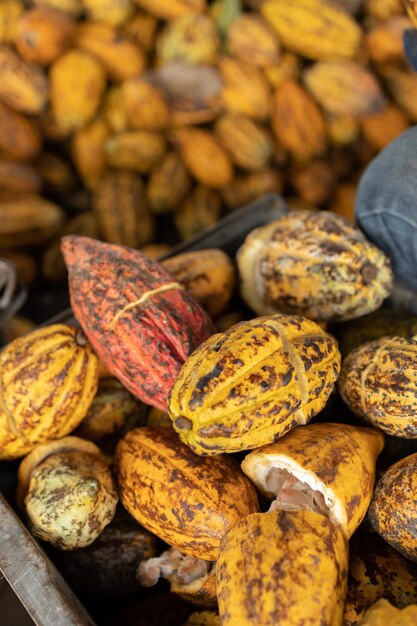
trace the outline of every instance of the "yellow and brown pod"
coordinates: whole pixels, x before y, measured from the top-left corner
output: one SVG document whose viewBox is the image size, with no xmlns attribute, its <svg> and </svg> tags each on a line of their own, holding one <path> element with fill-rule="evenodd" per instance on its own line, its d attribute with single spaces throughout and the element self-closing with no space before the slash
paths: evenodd
<svg viewBox="0 0 417 626">
<path fill-rule="evenodd" d="M 168 398 L 168 409 L 175 428 L 183 441 L 198 454 L 208 456 L 251 449 L 271 443 L 300 424 L 305 424 L 324 407 L 338 377 L 340 365 L 340 356 L 335 339 L 321 329 L 319 325 L 305 318 L 276 314 L 238 323 L 222 334 L 215 334 L 198 347 L 184 364 Z"/>
<path fill-rule="evenodd" d="M 415 503 L 417 490 L 417 452 L 392 465 L 383 475 L 377 484 L 369 511 L 369 518 L 374 529 L 391 545 L 408 559 L 417 562 L 417 512 Z"/>
<path fill-rule="evenodd" d="M 216 560 L 221 539 L 230 528 L 242 517 L 259 509 L 255 488 L 243 474 L 234 460 L 226 457 L 211 459 L 196 456 L 188 447 L 181 443 L 173 430 L 166 428 L 151 428 L 145 427 L 132 430 L 118 443 L 115 455 L 115 467 L 122 503 L 131 515 L 146 528 L 174 547 L 188 555 L 205 560 Z"/>
<path fill-rule="evenodd" d="M 97 359 L 81 330 L 64 325 L 58 324 L 36 330 L 10 343 L 0 355 L 0 460 L 9 460 L 19 458 L 34 448 L 36 444 L 62 437 L 73 431 L 86 415 L 96 393 L 98 378 Z"/>
<path fill-rule="evenodd" d="M 41 539 L 49 542 L 59 549 L 68 550 L 85 547 L 94 541 L 114 516 L 118 499 L 117 493 L 107 461 L 96 446 L 77 437 L 64 437 L 63 439 L 43 444 L 34 449 L 22 462 L 18 471 L 18 479 L 17 500 L 19 505 L 24 507 L 30 523 L 32 533 Z"/>
<path fill-rule="evenodd" d="M 217 585 L 219 608 L 222 626 L 299 626 L 303 624 L 310 626 L 341 626 L 346 592 L 348 561 L 348 547 L 347 540 L 341 529 L 324 516 L 310 511 L 275 511 L 267 513 L 249 515 L 232 528 L 223 540 L 217 565 Z"/>
<path fill-rule="evenodd" d="M 200 611 L 191 614 L 188 619 L 184 626 L 221 626 L 221 621 L 220 616 L 216 613 L 212 611 Z"/>
<path fill-rule="evenodd" d="M 262 448 L 253 451 L 242 461 L 242 469 L 262 493 L 274 499 L 270 510 L 311 510 L 326 516 L 334 523 L 339 524 L 349 539 L 364 518 L 372 498 L 376 472 L 376 460 L 384 445 L 384 436 L 379 430 L 334 423 L 317 423 L 296 429 L 278 441 Z"/>
<path fill-rule="evenodd" d="M 411 605 L 401 610 L 394 607 L 385 599 L 380 599 L 367 612 L 363 619 L 358 624 L 358 626 L 414 626 L 417 622 L 417 605 Z"/>
<path fill-rule="evenodd" d="M 212 318 L 226 311 L 232 297 L 235 285 L 235 269 L 231 260 L 222 250 L 216 248 L 179 254 L 161 262 L 171 275 L 172 274 L 201 305 L 207 311 Z"/>
</svg>

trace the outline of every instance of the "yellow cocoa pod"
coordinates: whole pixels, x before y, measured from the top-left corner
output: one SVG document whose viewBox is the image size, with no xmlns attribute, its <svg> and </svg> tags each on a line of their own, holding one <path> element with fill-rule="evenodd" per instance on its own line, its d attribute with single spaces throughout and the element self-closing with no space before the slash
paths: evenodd
<svg viewBox="0 0 417 626">
<path fill-rule="evenodd" d="M 381 150 L 405 130 L 407 129 L 410 124 L 406 116 L 399 108 L 394 105 L 389 105 L 380 112 L 373 115 L 361 117 L 360 124 L 362 133 L 366 140 L 377 150 Z"/>
<path fill-rule="evenodd" d="M 0 151 L 4 157 L 15 160 L 31 160 L 40 152 L 42 141 L 38 127 L 33 121 L 4 104 L 0 102 Z"/>
<path fill-rule="evenodd" d="M 362 34 L 359 24 L 343 8 L 325 0 L 293 0 L 290 4 L 284 0 L 267 0 L 261 4 L 261 13 L 275 29 L 281 42 L 284 47 L 305 57 L 316 60 L 340 58 L 350 59 L 356 56 L 361 46 Z"/>
<path fill-rule="evenodd" d="M 88 18 L 94 21 L 96 20 L 113 26 L 120 26 L 133 17 L 135 10 L 135 6 L 132 0 L 82 0 L 83 6 Z"/>
<path fill-rule="evenodd" d="M 349 115 L 327 115 L 325 119 L 326 125 L 326 132 L 328 139 L 332 146 L 341 147 L 352 145 L 358 138 L 360 133 L 360 128 L 358 120 L 356 118 Z"/>
<path fill-rule="evenodd" d="M 385 22 L 377 24 L 370 29 L 366 35 L 365 42 L 370 58 L 375 63 L 387 63 L 401 61 L 404 59 L 403 37 L 404 31 L 412 27 L 411 21 L 406 16 L 396 16 Z"/>
<path fill-rule="evenodd" d="M 34 257 L 24 252 L 13 250 L 2 250 L 1 255 L 4 258 L 9 260 L 15 265 L 19 279 L 24 283 L 28 285 L 32 284 L 36 279 L 38 275 L 38 271 L 37 262 Z"/>
<path fill-rule="evenodd" d="M 40 244 L 45 242 L 58 232 L 64 220 L 64 213 L 61 208 L 45 199 L 35 195 L 29 195 L 20 197 L 14 200 L 4 201 L 0 202 L 0 248 L 6 248 Z"/>
<path fill-rule="evenodd" d="M 291 183 L 302 202 L 315 207 L 327 203 L 333 195 L 337 184 L 337 180 L 335 172 L 328 161 L 324 160 L 315 160 L 303 167 L 294 169 L 290 175 Z"/>
<path fill-rule="evenodd" d="M 404 3 L 409 17 L 415 26 L 417 26 L 417 8 L 415 0 L 404 0 Z"/>
<path fill-rule="evenodd" d="M 12 44 L 14 41 L 18 22 L 24 10 L 24 6 L 22 0 L 3 0 L 0 4 L 0 43 Z"/>
<path fill-rule="evenodd" d="M 417 619 L 417 605 L 411 605 L 400 610 L 391 605 L 386 599 L 379 599 L 373 606 L 369 608 L 362 620 L 358 622 L 358 626 L 414 626 Z"/>
<path fill-rule="evenodd" d="M 175 224 L 183 240 L 190 238 L 199 232 L 216 224 L 220 217 L 222 204 L 220 196 L 214 189 L 201 185 L 197 185 L 187 196 L 174 215 Z"/>
<path fill-rule="evenodd" d="M 330 206 L 330 210 L 338 215 L 348 220 L 353 224 L 355 221 L 355 205 L 357 189 L 357 185 L 352 183 L 344 183 L 346 184 L 339 185 L 336 190 L 333 202 Z"/>
<path fill-rule="evenodd" d="M 241 113 L 256 120 L 265 120 L 270 116 L 271 108 L 270 88 L 266 79 L 261 70 L 248 63 L 227 57 L 223 57 L 218 64 L 223 82 L 223 89 L 221 93 L 221 102 L 226 109 L 232 112 Z"/>
<path fill-rule="evenodd" d="M 46 8 L 35 9 L 25 12 L 19 21 L 15 41 L 15 45 L 18 52 L 23 59 L 29 62 L 35 62 L 47 65 L 53 62 L 69 48 L 75 34 L 75 22 L 67 15 L 58 11 Z"/>
<path fill-rule="evenodd" d="M 58 10 L 64 13 L 68 14 L 72 16 L 78 16 L 82 12 L 83 8 L 83 0 L 32 0 L 32 2 L 35 6 L 43 8 L 44 7 Z"/>
<path fill-rule="evenodd" d="M 177 279 L 201 306 L 208 312 L 211 317 L 215 317 L 227 310 L 235 287 L 235 268 L 229 257 L 221 249 L 205 249 L 207 250 L 196 251 L 180 254 L 165 260 L 161 262 L 170 274 Z"/>
<path fill-rule="evenodd" d="M 324 407 L 338 377 L 341 357 L 335 339 L 323 331 L 316 323 L 304 318 L 276 314 L 238 323 L 222 334 L 215 334 L 198 347 L 185 363 L 168 397 L 168 408 L 174 427 L 183 442 L 190 446 L 197 454 L 209 456 L 255 448 L 273 442 L 300 424 L 305 424 Z"/>
<path fill-rule="evenodd" d="M 99 238 L 96 216 L 90 211 L 78 214 L 66 223 L 45 251 L 42 258 L 42 273 L 44 278 L 51 282 L 64 282 L 67 277 L 67 271 L 61 251 L 61 238 L 64 236 L 74 234 L 94 238 Z"/>
<path fill-rule="evenodd" d="M 5 461 L 22 456 L 34 448 L 36 444 L 65 436 L 78 425 L 85 416 L 97 390 L 98 376 L 97 358 L 80 330 L 63 325 L 52 325 L 32 332 L 14 341 L 6 347 L 0 356 L 0 372 L 2 392 L 2 400 L 0 412 L 0 458 Z"/>
<path fill-rule="evenodd" d="M 203 13 L 206 9 L 206 0 L 136 0 L 136 4 L 147 12 L 156 17 L 165 20 L 170 20 L 189 13 Z"/>
<path fill-rule="evenodd" d="M 193 128 L 185 128 L 176 130 L 173 136 L 176 143 L 178 144 L 181 157 L 190 172 L 198 182 L 209 187 L 218 188 L 228 185 L 233 180 L 233 167 L 228 155 L 218 141 L 214 138 L 212 134 L 205 130 Z"/>
<path fill-rule="evenodd" d="M 50 152 L 44 152 L 37 158 L 36 170 L 42 178 L 43 184 L 46 191 L 52 194 L 63 195 L 67 194 L 77 187 L 77 181 L 73 171 L 68 161 L 61 156 Z"/>
<path fill-rule="evenodd" d="M 298 82 L 291 80 L 286 80 L 277 90 L 274 97 L 272 120 L 272 128 L 283 147 L 288 150 L 293 157 L 300 161 L 307 161 L 324 153 L 326 149 L 326 135 L 324 119 L 320 110 L 314 101 Z"/>
<path fill-rule="evenodd" d="M 111 243 L 137 248 L 151 240 L 154 230 L 154 225 L 152 217 L 148 210 L 145 200 L 144 187 L 140 176 L 134 172 L 121 171 L 119 172 L 109 172 L 100 182 L 95 189 L 93 197 L 93 209 L 97 219 L 99 232 L 103 239 Z"/>
<path fill-rule="evenodd" d="M 189 582 L 181 580 L 176 577 L 172 577 L 170 588 L 171 592 L 176 594 L 186 601 L 196 606 L 211 608 L 217 607 L 216 571 L 214 566 L 209 572 Z M 208 562 L 210 567 L 212 563 Z M 220 618 L 217 615 L 217 620 Z M 221 624 L 217 621 L 216 624 Z M 207 625 L 207 622 L 202 623 Z"/>
<path fill-rule="evenodd" d="M 261 127 L 249 118 L 238 114 L 226 114 L 217 121 L 214 128 L 215 133 L 221 145 L 228 151 L 236 165 L 244 169 L 251 170 L 257 170 L 267 165 L 272 155 L 272 143 L 270 133 L 265 129 Z"/>
<path fill-rule="evenodd" d="M 110 130 L 106 121 L 102 118 L 98 117 L 75 133 L 72 142 L 72 155 L 73 161 L 79 173 L 84 185 L 88 189 L 94 189 L 102 178 L 106 170 L 107 162 L 105 147 L 106 140 L 110 134 Z"/>
<path fill-rule="evenodd" d="M 259 15 L 249 14 L 243 14 L 233 21 L 227 34 L 226 45 L 230 54 L 235 57 L 261 67 L 273 65 L 279 60 L 280 50 L 280 44 L 275 31 L 266 20 Z"/>
<path fill-rule="evenodd" d="M 273 192 L 281 194 L 283 189 L 283 178 L 281 173 L 275 168 L 268 168 L 244 175 L 240 175 L 235 177 L 231 184 L 221 190 L 222 196 L 228 207 L 232 209 L 242 206 L 268 193 Z"/>
<path fill-rule="evenodd" d="M 51 67 L 50 74 L 51 102 L 53 112 L 57 126 L 65 132 L 72 132 L 80 128 L 91 120 L 98 109 L 106 84 L 105 72 L 101 64 L 85 52 L 74 49 L 61 56 Z"/>
<path fill-rule="evenodd" d="M 217 569 L 217 584 L 219 608 L 222 626 L 275 626 L 278 622 L 282 626 L 341 626 L 347 585 L 348 545 L 342 531 L 324 516 L 308 511 L 277 511 L 268 513 L 252 514 L 241 520 L 228 532 L 221 545 Z"/>
<path fill-rule="evenodd" d="M 112 167 L 119 169 L 131 169 L 143 173 L 148 173 L 162 158 L 166 150 L 166 141 L 163 135 L 155 132 L 141 130 L 143 131 L 136 131 L 120 133 L 110 136 L 105 143 L 105 149 L 107 157 L 107 163 Z"/>
<path fill-rule="evenodd" d="M 41 191 L 42 185 L 42 181 L 39 175 L 33 167 L 26 165 L 0 159 L 0 190 L 26 194 L 35 194 Z"/>
<path fill-rule="evenodd" d="M 328 61 L 316 63 L 304 72 L 303 79 L 306 86 L 327 113 L 337 115 L 349 115 L 355 117 L 377 113 L 386 105 L 386 100 L 379 84 L 374 74 L 360 65 L 351 61 Z"/>
<path fill-rule="evenodd" d="M 145 58 L 143 52 L 135 44 L 124 37 L 114 28 L 107 24 L 95 22 L 87 22 L 79 24 L 75 39 L 75 44 L 81 49 L 95 57 L 106 70 L 110 77 L 118 81 L 122 81 L 130 77 L 138 75 L 143 71 L 145 64 Z"/>
<path fill-rule="evenodd" d="M 3 342 L 6 344 L 33 331 L 36 326 L 34 322 L 24 317 L 19 315 L 15 315 L 3 323 L 1 333 Z"/>
<path fill-rule="evenodd" d="M 409 117 L 412 122 L 417 122 L 417 75 L 412 69 L 404 69 L 392 65 L 384 67 L 381 71 L 385 85 L 391 97 L 401 110 Z"/>
<path fill-rule="evenodd" d="M 106 93 L 104 104 L 104 117 L 110 129 L 115 133 L 127 131 L 129 127 L 122 89 L 120 86 L 113 86 Z"/>
<path fill-rule="evenodd" d="M 367 14 L 379 20 L 384 21 L 395 15 L 400 15 L 404 13 L 404 6 L 407 6 L 408 0 L 385 0 L 365 0 L 364 7 Z"/>
<path fill-rule="evenodd" d="M 143 130 L 160 130 L 166 128 L 170 122 L 170 111 L 165 96 L 159 88 L 140 78 L 131 78 L 123 83 L 122 88 L 122 92 L 123 102 L 129 124 L 132 129 Z"/>
<path fill-rule="evenodd" d="M 170 61 L 181 61 L 194 64 L 214 64 L 216 60 L 220 43 L 215 23 L 209 16 L 190 13 L 179 17 L 169 22 L 156 41 L 156 51 L 159 61 L 166 63 Z"/>
<path fill-rule="evenodd" d="M 33 64 L 25 63 L 11 48 L 4 46 L 0 46 L 0 65 L 1 69 L 0 84 L 0 97 L 3 102 L 16 110 L 24 113 L 33 114 L 40 113 L 44 108 L 46 104 L 48 96 L 48 84 L 46 76 L 41 68 Z"/>
<path fill-rule="evenodd" d="M 136 43 L 145 53 L 152 53 L 155 46 L 155 42 L 158 25 L 158 20 L 152 15 L 143 12 L 139 12 L 123 26 L 122 32 L 132 41 Z"/>
<path fill-rule="evenodd" d="M 188 619 L 184 624 L 184 626 L 221 626 L 221 620 L 219 615 L 211 611 L 203 611 L 199 612 L 196 612 L 190 615 Z"/>
<path fill-rule="evenodd" d="M 278 88 L 282 83 L 288 79 L 298 80 L 301 70 L 301 60 L 299 56 L 293 53 L 286 51 L 284 51 L 280 56 L 276 63 L 264 67 L 264 73 L 270 85 L 274 88 Z"/>
<path fill-rule="evenodd" d="M 177 152 L 172 151 L 166 154 L 162 161 L 159 162 L 153 170 L 150 177 L 147 189 L 147 198 L 149 206 L 152 212 L 156 214 L 167 213 L 173 210 L 183 201 L 191 186 L 191 181 L 188 173 L 184 165 Z"/>
</svg>

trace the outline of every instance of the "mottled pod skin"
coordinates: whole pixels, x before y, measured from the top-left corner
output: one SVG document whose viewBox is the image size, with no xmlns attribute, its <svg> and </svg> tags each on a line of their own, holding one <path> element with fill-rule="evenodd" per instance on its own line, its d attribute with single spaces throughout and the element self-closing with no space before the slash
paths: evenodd
<svg viewBox="0 0 417 626">
<path fill-rule="evenodd" d="M 242 468 L 245 473 L 263 493 L 273 497 L 277 494 L 268 490 L 267 480 L 268 472 L 283 469 L 303 483 L 322 494 L 331 521 L 340 525 L 349 539 L 364 518 L 372 498 L 376 471 L 376 460 L 384 445 L 384 436 L 379 430 L 368 428 L 360 428 L 344 424 L 332 423 L 318 423 L 295 429 L 277 442 L 251 452 L 242 463 Z"/>
<path fill-rule="evenodd" d="M 77 329 L 61 324 L 41 328 L 13 341 L 3 351 L 0 356 L 0 460 L 16 459 L 32 450 L 36 444 L 63 437 L 76 428 L 87 413 L 96 393 L 98 381 L 98 359 L 87 342 L 83 333 Z"/>
<path fill-rule="evenodd" d="M 396 463 L 387 470 L 377 484 L 372 502 L 369 511 L 369 518 L 374 529 L 391 545 L 410 560 L 417 562 L 417 511 L 416 507 L 417 491 L 417 452 Z"/>
<path fill-rule="evenodd" d="M 414 626 L 417 621 L 417 605 L 411 605 L 401 610 L 394 607 L 385 599 L 381 599 L 372 606 L 367 612 L 363 619 L 359 622 L 359 626 Z"/>
<path fill-rule="evenodd" d="M 417 603 L 417 565 L 402 556 L 376 533 L 359 531 L 352 539 L 350 543 L 350 554 L 348 588 L 344 614 L 344 626 L 354 626 L 359 623 L 368 608 L 375 602 L 381 598 L 389 600 L 395 607 L 402 608 L 413 603 Z"/>
<path fill-rule="evenodd" d="M 184 626 L 222 626 L 220 616 L 216 613 L 209 611 L 194 612 L 188 619 Z"/>
<path fill-rule="evenodd" d="M 118 444 L 115 455 L 115 465 L 122 503 L 128 511 L 138 522 L 172 546 L 189 555 L 212 561 L 217 559 L 220 542 L 227 531 L 243 517 L 258 510 L 256 490 L 234 461 L 226 457 L 207 459 L 198 456 L 178 440 L 178 436 L 168 428 L 146 428 L 131 430 Z"/>
<path fill-rule="evenodd" d="M 243 519 L 227 534 L 222 543 L 217 568 L 217 582 L 219 609 L 222 626 L 341 626 L 346 589 L 348 565 L 348 544 L 342 530 L 325 517 L 309 511 L 298 511 L 294 512 L 277 511 L 269 513 L 253 514 Z"/>
<path fill-rule="evenodd" d="M 292 212 L 278 220 L 251 232 L 239 250 L 237 258 L 241 281 L 241 293 L 248 305 L 259 315 L 283 312 L 304 315 L 312 319 L 327 321 L 341 321 L 356 318 L 376 310 L 391 291 L 393 276 L 389 260 L 382 251 L 368 241 L 360 231 L 342 217 L 327 211 L 298 210 Z"/>
<path fill-rule="evenodd" d="M 214 335 L 195 350 L 183 366 L 168 399 L 169 413 L 180 436 L 197 454 L 208 455 L 251 449 L 273 442 L 300 424 L 305 424 L 324 407 L 339 374 L 340 356 L 335 339 L 323 331 L 318 324 L 304 318 L 284 315 L 273 315 L 238 323 L 222 334 Z"/>
<path fill-rule="evenodd" d="M 388 336 L 364 344 L 352 351 L 344 361 L 339 384 L 339 390 L 344 401 L 355 414 L 374 426 L 391 435 L 408 438 L 417 438 L 417 395 L 417 341 L 395 336 Z"/>
<path fill-rule="evenodd" d="M 86 237 L 68 236 L 63 238 L 62 248 L 65 261 L 68 268 L 71 303 L 74 313 L 98 355 L 113 375 L 117 377 L 129 391 L 147 403 L 164 410 L 166 406 L 166 397 L 174 382 L 182 364 L 193 350 L 213 332 L 212 322 L 200 307 L 166 271 L 163 267 L 138 251 L 126 247 L 103 243 Z"/>
</svg>

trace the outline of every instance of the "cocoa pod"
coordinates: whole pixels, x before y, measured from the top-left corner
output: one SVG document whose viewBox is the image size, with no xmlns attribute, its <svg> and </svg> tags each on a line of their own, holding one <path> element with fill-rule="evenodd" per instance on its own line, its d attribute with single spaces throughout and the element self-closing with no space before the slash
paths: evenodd
<svg viewBox="0 0 417 626">
<path fill-rule="evenodd" d="M 188 619 L 183 626 L 221 626 L 221 621 L 220 616 L 216 613 L 212 611 L 199 611 L 191 614 Z"/>
<path fill-rule="evenodd" d="M 137 251 L 83 237 L 68 236 L 63 238 L 62 249 L 68 270 L 71 302 L 74 313 L 98 355 L 113 375 L 117 377 L 129 391 L 148 404 L 165 410 L 167 396 L 183 362 L 196 347 L 213 332 L 212 322 L 200 307 L 171 277 L 162 266 Z"/>
<path fill-rule="evenodd" d="M 214 189 L 201 185 L 197 185 L 187 196 L 174 215 L 175 224 L 180 234 L 182 239 L 186 240 L 201 231 L 214 225 L 220 217 L 222 204 L 220 195 Z"/>
<path fill-rule="evenodd" d="M 267 130 L 259 126 L 249 118 L 241 115 L 234 114 L 226 114 L 217 121 L 214 128 L 215 133 L 221 145 L 228 151 L 236 165 L 244 169 L 251 170 L 257 170 L 265 166 L 268 162 L 272 153 L 272 143 L 270 134 Z"/>
<path fill-rule="evenodd" d="M 272 120 L 272 128 L 283 147 L 288 150 L 293 157 L 300 161 L 307 161 L 324 153 L 326 149 L 326 136 L 324 120 L 320 110 L 314 101 L 304 89 L 294 80 L 288 80 L 283 83 L 275 93 Z"/>
<path fill-rule="evenodd" d="M 219 48 L 219 39 L 217 30 L 214 21 L 207 15 L 203 15 L 191 13 L 176 18 L 169 22 L 156 40 L 156 52 L 158 60 L 162 63 L 166 63 L 172 61 L 180 61 L 191 64 L 213 64 L 216 62 Z"/>
<path fill-rule="evenodd" d="M 56 195 L 65 195 L 74 190 L 77 186 L 77 182 L 72 169 L 68 161 L 57 155 L 51 152 L 44 152 L 37 158 L 36 170 L 42 179 L 45 190 L 50 193 Z"/>
<path fill-rule="evenodd" d="M 83 0 L 32 0 L 32 3 L 36 6 L 41 7 L 45 7 L 58 10 L 64 13 L 68 14 L 72 16 L 77 16 L 81 14 L 83 7 Z"/>
<path fill-rule="evenodd" d="M 268 22 L 261 16 L 254 14 L 242 14 L 233 21 L 227 34 L 227 42 L 228 51 L 232 56 L 260 67 L 268 66 L 272 65 L 278 61 L 280 53 L 280 44 L 275 32 Z"/>
<path fill-rule="evenodd" d="M 331 166 L 327 161 L 321 160 L 315 160 L 305 167 L 293 170 L 291 174 L 291 181 L 293 186 L 302 201 L 315 206 L 324 204 L 330 200 L 337 186 L 337 179 Z"/>
<path fill-rule="evenodd" d="M 0 46 L 0 66 L 1 70 L 0 83 L 0 97 L 3 102 L 18 111 L 30 114 L 36 114 L 41 112 L 44 108 L 46 104 L 48 96 L 48 84 L 47 79 L 42 69 L 33 64 L 25 63 L 12 49 L 5 46 Z"/>
<path fill-rule="evenodd" d="M 23 59 L 29 62 L 35 62 L 47 65 L 53 62 L 69 48 L 75 34 L 75 22 L 67 15 L 58 11 L 46 8 L 35 9 L 25 12 L 19 21 L 16 35 L 14 43 L 19 54 Z"/>
<path fill-rule="evenodd" d="M 142 130 L 138 131 L 125 132 L 110 136 L 105 143 L 105 148 L 108 165 L 118 169 L 131 169 L 143 173 L 148 173 L 162 158 L 166 150 L 166 141 L 163 135 L 155 132 Z"/>
<path fill-rule="evenodd" d="M 24 10 L 24 6 L 22 0 L 3 0 L 0 4 L 0 43 L 12 44 L 15 39 L 18 21 Z"/>
<path fill-rule="evenodd" d="M 246 175 L 242 175 L 235 177 L 231 184 L 221 190 L 222 197 L 229 208 L 233 209 L 248 203 L 268 193 L 273 192 L 281 194 L 283 189 L 283 178 L 281 173 L 274 168 L 266 168 Z"/>
<path fill-rule="evenodd" d="M 417 9 L 416 5 L 415 0 L 404 0 L 404 4 L 406 8 L 408 16 L 409 16 L 415 27 L 417 24 Z"/>
<path fill-rule="evenodd" d="M 407 129 L 410 123 L 406 116 L 399 108 L 394 105 L 388 105 L 377 114 L 362 117 L 360 121 L 360 127 L 363 135 L 368 143 L 377 150 L 381 150 L 404 131 Z"/>
<path fill-rule="evenodd" d="M 241 113 L 256 120 L 265 120 L 270 116 L 271 108 L 270 89 L 267 81 L 261 70 L 248 63 L 227 57 L 223 57 L 219 61 L 218 65 L 223 83 L 223 89 L 221 95 L 221 102 L 228 111 Z"/>
<path fill-rule="evenodd" d="M 79 25 L 77 31 L 75 38 L 75 44 L 81 49 L 95 57 L 106 70 L 111 78 L 117 81 L 122 81 L 130 77 L 138 75 L 143 71 L 145 64 L 145 60 L 143 52 L 132 42 L 125 38 L 113 28 L 109 25 L 102 23 L 87 22 Z"/>
<path fill-rule="evenodd" d="M 133 17 L 135 10 L 135 6 L 132 0 L 82 0 L 83 7 L 89 19 L 94 21 L 96 20 L 112 26 L 120 26 Z"/>
<path fill-rule="evenodd" d="M 34 194 L 39 193 L 42 187 L 42 181 L 35 169 L 30 166 L 0 159 L 0 189 L 18 193 L 29 194 Z"/>
<path fill-rule="evenodd" d="M 398 68 L 394 66 L 384 66 L 383 71 L 381 68 L 381 73 L 386 87 L 391 97 L 401 110 L 409 117 L 412 122 L 417 122 L 417 75 L 412 70 L 408 69 Z"/>
<path fill-rule="evenodd" d="M 38 270 L 35 258 L 24 252 L 13 250 L 2 250 L 1 255 L 4 258 L 9 260 L 15 265 L 19 279 L 27 285 L 29 285 L 37 280 Z"/>
<path fill-rule="evenodd" d="M 387 20 L 392 16 L 404 14 L 404 0 L 366 0 L 365 5 L 365 9 L 367 14 L 378 20 L 383 21 Z M 405 5 L 407 5 L 408 0 L 405 0 Z"/>
<path fill-rule="evenodd" d="M 153 220 L 146 206 L 144 188 L 141 178 L 135 172 L 121 171 L 118 172 L 109 172 L 100 182 L 95 189 L 92 203 L 94 212 L 97 220 L 100 236 L 108 242 L 137 248 L 151 240 L 154 230 Z"/>
<path fill-rule="evenodd" d="M 177 153 L 173 151 L 166 154 L 164 158 L 158 163 L 151 173 L 147 189 L 147 198 L 149 206 L 152 212 L 156 214 L 167 213 L 176 208 L 184 199 L 191 186 L 191 181 L 187 171 L 182 161 Z"/>
<path fill-rule="evenodd" d="M 170 20 L 188 13 L 203 13 L 206 8 L 206 0 L 135 0 L 137 5 L 157 18 L 165 20 Z"/>
<path fill-rule="evenodd" d="M 178 145 L 181 157 L 188 169 L 197 181 L 209 187 L 219 188 L 227 185 L 232 181 L 233 175 L 233 167 L 228 155 L 217 140 L 207 131 L 200 129 L 183 128 L 178 130 L 173 134 L 174 140 Z"/>
<path fill-rule="evenodd" d="M 402 61 L 404 58 L 403 37 L 405 30 L 411 28 L 412 24 L 408 18 L 404 16 L 396 16 L 385 22 L 377 24 L 368 31 L 365 38 L 365 44 L 371 60 L 375 63 L 386 63 Z"/>
<path fill-rule="evenodd" d="M 270 85 L 274 88 L 278 88 L 285 81 L 289 79 L 298 80 L 301 72 L 301 62 L 300 57 L 293 53 L 286 51 L 284 51 L 280 56 L 278 61 L 274 64 L 264 67 L 264 73 Z"/>
<path fill-rule="evenodd" d="M 72 158 L 85 187 L 91 190 L 95 188 L 103 177 L 107 166 L 107 161 L 105 149 L 105 143 L 110 133 L 109 127 L 106 121 L 102 118 L 98 117 L 75 133 L 72 142 Z"/>
<path fill-rule="evenodd" d="M 133 41 L 146 53 L 151 53 L 154 48 L 158 24 L 158 20 L 152 15 L 143 12 L 139 12 L 123 26 L 122 31 L 129 39 Z"/>
<path fill-rule="evenodd" d="M 110 129 L 115 133 L 123 132 L 128 130 L 129 126 L 122 90 L 120 86 L 113 86 L 106 93 L 104 104 L 104 117 Z"/>
<path fill-rule="evenodd" d="M 106 79 L 104 70 L 101 64 L 84 51 L 73 49 L 62 56 L 51 66 L 50 73 L 51 105 L 57 126 L 65 132 L 72 132 L 80 128 L 91 120 L 98 109 L 105 87 Z"/>
<path fill-rule="evenodd" d="M 6 248 L 33 245 L 38 245 L 48 240 L 57 233 L 64 220 L 64 212 L 56 205 L 36 195 L 28 195 L 13 200 L 0 202 L 0 248 Z"/>
<path fill-rule="evenodd" d="M 327 115 L 325 119 L 326 125 L 326 134 L 331 145 L 337 148 L 348 146 L 354 143 L 358 139 L 360 132 L 360 128 L 358 120 L 356 118 L 349 115 Z"/>
<path fill-rule="evenodd" d="M 38 154 L 41 148 L 42 140 L 38 129 L 34 122 L 6 105 L 0 102 L 0 150 L 5 158 L 15 160 L 31 160 Z"/>
<path fill-rule="evenodd" d="M 134 78 L 124 82 L 122 88 L 122 95 L 124 107 L 130 127 L 139 130 L 161 130 L 167 127 L 170 122 L 170 111 L 168 105 L 164 96 L 158 88 L 139 78 Z"/>
</svg>

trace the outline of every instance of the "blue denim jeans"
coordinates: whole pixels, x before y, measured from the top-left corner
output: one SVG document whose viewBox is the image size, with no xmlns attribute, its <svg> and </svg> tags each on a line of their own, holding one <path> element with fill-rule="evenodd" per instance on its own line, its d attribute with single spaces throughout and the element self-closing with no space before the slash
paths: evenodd
<svg viewBox="0 0 417 626">
<path fill-rule="evenodd" d="M 367 167 L 361 178 L 357 194 L 355 211 L 357 223 L 369 239 L 386 252 L 391 259 L 396 277 L 411 289 L 417 291 L 417 125 L 403 133 L 386 147 Z"/>
</svg>

